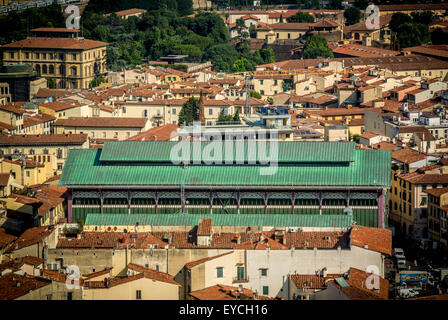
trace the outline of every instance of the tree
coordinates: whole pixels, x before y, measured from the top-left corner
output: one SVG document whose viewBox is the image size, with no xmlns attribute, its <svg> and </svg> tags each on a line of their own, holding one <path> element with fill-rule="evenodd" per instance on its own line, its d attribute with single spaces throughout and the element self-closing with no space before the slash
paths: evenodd
<svg viewBox="0 0 448 320">
<path fill-rule="evenodd" d="M 256 38 L 257 34 L 257 29 L 256 31 L 257 27 L 255 25 L 251 24 L 249 28 L 249 32 L 250 38 Z"/>
<path fill-rule="evenodd" d="M 431 11 L 425 11 L 423 12 L 415 12 L 411 13 L 412 19 L 415 23 L 420 23 L 425 25 L 429 25 L 433 18 L 433 15 Z"/>
<path fill-rule="evenodd" d="M 269 104 L 272 105 L 274 104 L 274 101 L 272 97 L 269 97 L 266 99 Z"/>
<path fill-rule="evenodd" d="M 397 32 L 399 26 L 405 23 L 412 23 L 413 20 L 412 19 L 409 15 L 399 12 L 393 14 L 389 23 L 389 29 L 393 32 Z"/>
<path fill-rule="evenodd" d="M 222 109 L 219 114 L 217 122 L 220 123 L 232 122 L 233 120 L 233 116 L 231 115 L 226 114 L 224 111 L 224 109 Z"/>
<path fill-rule="evenodd" d="M 48 78 L 47 81 L 47 87 L 50 89 L 56 89 L 56 83 L 54 79 L 50 78 Z"/>
<path fill-rule="evenodd" d="M 199 104 L 199 100 L 192 97 L 182 105 L 182 108 L 179 114 L 179 125 L 192 125 L 194 121 L 198 121 L 199 119 L 199 110 L 200 106 Z"/>
<path fill-rule="evenodd" d="M 260 54 L 263 60 L 263 63 L 268 64 L 266 63 L 271 63 L 275 62 L 275 54 L 272 48 L 264 48 L 260 50 Z"/>
<path fill-rule="evenodd" d="M 344 12 L 344 17 L 346 21 L 346 25 L 353 25 L 359 22 L 361 18 L 361 12 L 359 8 L 355 7 L 349 7 L 351 8 L 347 8 Z"/>
<path fill-rule="evenodd" d="M 343 9 L 342 0 L 329 0 L 328 7 L 330 9 L 336 10 L 340 10 Z"/>
<path fill-rule="evenodd" d="M 333 53 L 329 47 L 328 48 L 327 40 L 323 37 L 319 35 L 315 34 L 310 38 L 309 38 L 305 44 L 304 49 L 302 53 L 302 57 L 305 59 L 312 59 L 320 57 L 325 58 L 331 58 L 333 57 Z"/>
<path fill-rule="evenodd" d="M 301 12 L 303 11 L 298 11 L 296 14 L 288 18 L 287 21 L 290 23 L 310 23 L 314 22 L 314 17 L 307 13 Z"/>
<path fill-rule="evenodd" d="M 236 72 L 243 72 L 254 69 L 253 68 L 253 65 L 251 61 L 244 57 L 242 57 L 242 58 L 235 61 L 234 64 L 234 68 Z"/>
<path fill-rule="evenodd" d="M 249 91 L 250 97 L 254 97 L 255 98 L 260 99 L 263 97 L 256 91 Z"/>
<path fill-rule="evenodd" d="M 238 109 L 237 109 L 233 117 L 232 121 L 235 123 L 241 123 L 240 117 Z"/>
<path fill-rule="evenodd" d="M 366 9 L 368 5 L 368 1 L 366 0 L 355 0 L 354 5 L 356 7 L 362 10 L 365 10 Z"/>
<path fill-rule="evenodd" d="M 430 35 L 428 26 L 423 24 L 417 23 L 406 23 L 399 26 L 397 30 L 397 38 L 400 48 L 404 48 L 409 47 L 416 46 L 430 42 Z"/>
</svg>

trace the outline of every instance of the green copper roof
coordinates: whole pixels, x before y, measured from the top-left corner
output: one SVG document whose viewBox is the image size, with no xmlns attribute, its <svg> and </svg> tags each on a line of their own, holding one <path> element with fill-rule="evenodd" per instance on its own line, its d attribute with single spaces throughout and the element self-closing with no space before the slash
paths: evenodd
<svg viewBox="0 0 448 320">
<path fill-rule="evenodd" d="M 84 225 L 129 226 L 135 225 L 137 221 L 141 225 L 166 226 L 197 226 L 201 218 L 212 218 L 214 226 L 283 226 L 320 227 L 349 227 L 353 220 L 351 216 L 343 215 L 296 215 L 274 214 L 265 215 L 253 214 L 217 214 L 213 215 L 201 214 L 88 214 Z"/>
<path fill-rule="evenodd" d="M 260 170 L 267 166 L 255 165 L 202 165 L 190 166 L 174 165 L 170 163 L 145 163 L 101 162 L 102 151 L 97 149 L 70 149 L 60 180 L 58 185 L 67 187 L 74 186 L 178 186 L 182 185 L 189 186 L 280 186 L 288 187 L 317 186 L 327 187 L 352 186 L 389 187 L 391 178 L 391 152 L 382 150 L 359 150 L 355 149 L 352 151 L 353 161 L 345 163 L 299 163 L 278 165 L 275 174 L 269 175 L 260 174 Z M 331 143 L 331 147 L 326 143 L 312 142 L 314 149 L 319 149 L 319 153 L 325 154 L 328 159 L 335 153 L 338 146 L 345 151 L 351 144 L 335 142 Z M 137 158 L 136 154 L 145 153 L 140 150 L 148 144 L 140 142 L 142 145 L 135 144 L 133 150 L 128 150 L 129 154 L 128 158 Z M 294 143 L 284 142 L 289 145 L 303 145 L 299 142 Z M 116 150 L 123 158 L 125 153 Z"/>
<path fill-rule="evenodd" d="M 348 162 L 353 161 L 353 156 L 355 149 L 355 143 L 351 142 L 345 142 L 337 144 L 330 142 L 284 142 L 273 144 L 268 142 L 266 145 L 266 160 L 270 155 L 270 150 L 275 151 L 275 146 L 277 146 L 278 154 L 278 163 L 307 162 Z M 176 147 L 182 145 L 178 142 L 170 141 L 106 141 L 100 157 L 100 161 L 141 162 L 166 162 L 171 163 L 171 152 L 175 153 Z M 219 146 L 220 156 L 215 156 L 223 164 L 226 159 L 247 161 L 252 160 L 256 161 L 265 159 L 263 150 L 260 156 L 260 153 L 255 142 L 254 143 L 242 141 L 238 142 L 230 141 L 225 143 L 215 142 Z M 185 158 L 191 162 L 210 159 L 214 154 L 210 156 L 212 144 L 197 142 L 184 142 L 189 151 L 189 157 Z M 241 155 L 235 151 L 235 149 L 242 150 Z M 249 157 L 250 151 L 253 157 Z"/>
</svg>

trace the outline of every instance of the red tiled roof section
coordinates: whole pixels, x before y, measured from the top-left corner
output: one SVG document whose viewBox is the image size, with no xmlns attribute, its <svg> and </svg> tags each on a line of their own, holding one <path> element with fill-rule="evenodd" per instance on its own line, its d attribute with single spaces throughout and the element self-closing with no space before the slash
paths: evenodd
<svg viewBox="0 0 448 320">
<path fill-rule="evenodd" d="M 4 248 L 14 241 L 17 238 L 14 236 L 6 233 L 6 232 L 4 228 L 0 228 L 0 249 Z"/>
<path fill-rule="evenodd" d="M 316 275 L 307 275 L 291 274 L 290 277 L 292 281 L 297 288 L 301 290 L 305 288 L 308 289 L 322 289 L 326 287 L 326 283 L 325 282 L 326 278 L 322 276 Z M 338 274 L 328 274 L 327 278 L 339 277 L 343 275 Z"/>
<path fill-rule="evenodd" d="M 54 32 L 67 33 L 77 32 L 81 31 L 77 29 L 59 28 L 43 27 L 42 27 L 38 28 L 32 29 L 29 31 L 34 32 Z"/>
<path fill-rule="evenodd" d="M 36 278 L 28 277 L 12 273 L 0 277 L 0 300 L 14 300 L 29 293 L 31 291 L 36 290 L 51 284 L 50 282 L 43 281 Z"/>
<path fill-rule="evenodd" d="M 102 275 L 109 274 L 112 269 L 113 268 L 106 268 L 103 270 L 99 271 L 88 274 L 83 275 L 84 278 L 89 279 L 97 277 Z"/>
<path fill-rule="evenodd" d="M 212 233 L 212 219 L 200 219 L 198 226 L 197 233 L 198 236 L 210 236 Z"/>
<path fill-rule="evenodd" d="M 81 144 L 87 141 L 87 134 L 48 134 L 43 135 L 0 135 L 0 145 L 34 145 L 57 144 Z"/>
<path fill-rule="evenodd" d="M 348 237 L 348 233 L 343 232 L 318 231 L 320 232 L 307 232 L 285 233 L 287 247 L 292 247 L 304 249 L 309 248 L 327 248 L 327 249 L 340 247 L 343 248 L 347 248 L 349 240 Z"/>
<path fill-rule="evenodd" d="M 247 289 L 243 288 L 241 292 L 242 293 L 238 292 L 238 288 L 236 287 L 228 286 L 219 284 L 214 286 L 195 291 L 189 293 L 189 295 L 196 299 L 201 300 L 254 300 L 254 294 L 252 290 Z M 257 299 L 264 300 L 271 300 L 271 298 L 264 296 L 258 296 Z"/>
<path fill-rule="evenodd" d="M 149 119 L 141 118 L 102 117 L 102 118 L 72 117 L 66 119 L 58 119 L 54 124 L 54 126 L 75 127 L 110 127 L 143 128 Z"/>
<path fill-rule="evenodd" d="M 32 245 L 41 241 L 49 236 L 54 232 L 54 228 L 51 229 L 47 226 L 43 226 L 41 227 L 37 227 L 28 229 L 14 242 L 12 244 L 6 251 L 6 253 L 9 253 L 19 249 Z"/>
<path fill-rule="evenodd" d="M 30 48 L 53 49 L 62 49 L 79 50 L 83 50 L 104 47 L 108 44 L 104 42 L 97 41 L 81 38 L 55 38 L 31 37 L 26 39 L 7 44 L 2 46 L 4 48 Z"/>
<path fill-rule="evenodd" d="M 392 247 L 392 231 L 387 229 L 378 228 L 362 227 L 357 226 L 352 228 L 350 234 L 351 245 L 363 247 L 367 246 L 369 250 L 377 251 L 384 254 L 391 255 Z"/>
<path fill-rule="evenodd" d="M 389 295 L 389 281 L 379 276 L 378 275 L 379 283 L 379 289 L 368 289 L 367 286 L 368 281 L 367 278 L 373 274 L 371 273 L 367 273 L 361 270 L 351 267 L 349 271 L 349 278 L 347 282 L 353 287 L 363 290 L 368 291 L 368 292 L 377 296 L 382 299 L 387 300 Z"/>
<path fill-rule="evenodd" d="M 149 130 L 138 134 L 126 140 L 129 141 L 167 141 L 171 139 L 172 135 L 177 135 L 174 133 L 179 127 L 179 126 L 172 124 L 167 124 L 162 126 L 149 129 Z"/>
<path fill-rule="evenodd" d="M 232 251 L 230 251 L 222 254 L 210 257 L 204 258 L 186 263 L 185 266 L 187 269 L 191 269 L 203 263 L 219 258 L 230 254 L 234 252 Z"/>
<path fill-rule="evenodd" d="M 446 193 L 448 193 L 448 188 L 434 188 L 432 189 L 428 189 L 423 192 L 427 192 L 426 193 L 436 197 L 440 197 L 442 195 Z"/>
<path fill-rule="evenodd" d="M 144 274 L 145 278 L 147 278 L 158 281 L 177 285 L 181 285 L 173 279 L 175 278 L 170 274 L 143 267 L 132 263 L 129 263 L 127 268 Z"/>
</svg>

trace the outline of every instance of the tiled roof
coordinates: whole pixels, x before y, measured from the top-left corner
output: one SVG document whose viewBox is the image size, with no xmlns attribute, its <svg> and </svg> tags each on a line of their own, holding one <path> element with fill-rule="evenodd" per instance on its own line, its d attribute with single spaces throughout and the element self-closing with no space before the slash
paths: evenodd
<svg viewBox="0 0 448 320">
<path fill-rule="evenodd" d="M 0 249 L 4 248 L 15 240 L 17 238 L 14 236 L 6 233 L 6 232 L 4 228 L 0 228 Z"/>
<path fill-rule="evenodd" d="M 150 129 L 147 131 L 138 134 L 134 136 L 126 140 L 128 141 L 163 141 L 170 140 L 173 133 L 175 135 L 174 131 L 175 132 L 179 127 L 179 126 L 172 124 L 167 124 L 159 127 L 155 127 Z"/>
<path fill-rule="evenodd" d="M 73 108 L 78 106 L 75 106 L 68 103 L 57 101 L 51 101 L 53 102 L 49 102 L 40 104 L 38 105 L 42 107 L 48 108 L 55 111 L 61 111 Z"/>
<path fill-rule="evenodd" d="M 212 233 L 212 219 L 200 219 L 198 226 L 197 233 L 198 236 L 210 236 Z"/>
<path fill-rule="evenodd" d="M 419 152 L 410 148 L 403 148 L 392 152 L 391 157 L 392 155 L 392 159 L 398 161 L 402 163 L 408 164 L 422 160 L 426 158 L 425 154 Z"/>
<path fill-rule="evenodd" d="M 325 277 L 318 275 L 310 275 L 296 274 L 292 274 L 291 273 L 290 278 L 295 286 L 300 290 L 307 289 L 322 289 L 326 288 L 326 279 L 337 277 L 341 277 L 343 275 L 341 274 L 329 274 Z"/>
<path fill-rule="evenodd" d="M 60 145 L 71 144 L 82 144 L 87 141 L 87 134 L 46 134 L 44 135 L 0 135 L 0 145 L 3 146 L 41 145 L 56 144 Z"/>
<path fill-rule="evenodd" d="M 126 248 L 127 244 L 130 248 L 143 249 L 147 249 L 149 245 L 155 246 L 156 244 L 158 248 L 165 248 L 168 244 L 162 240 L 163 234 L 159 238 L 149 233 L 133 233 L 111 232 L 83 232 L 80 239 L 69 239 L 65 238 L 59 239 L 57 246 L 59 248 Z"/>
<path fill-rule="evenodd" d="M 88 117 L 71 117 L 67 119 L 58 119 L 54 124 L 54 126 L 75 127 L 111 127 L 142 128 L 147 124 L 148 119 L 144 118 L 133 118 L 111 117 L 94 117 L 96 118 Z"/>
<path fill-rule="evenodd" d="M 214 286 L 208 287 L 200 290 L 194 291 L 189 293 L 189 295 L 196 299 L 201 300 L 255 300 L 253 291 L 248 289 L 243 288 L 240 294 L 237 287 L 222 285 L 219 284 Z M 258 296 L 257 299 L 262 300 L 271 300 L 271 298 L 264 296 Z"/>
<path fill-rule="evenodd" d="M 105 268 L 104 270 L 95 272 L 88 274 L 83 275 L 83 278 L 88 279 L 94 278 L 99 276 L 109 274 L 111 272 L 112 268 Z"/>
<path fill-rule="evenodd" d="M 322 110 L 308 110 L 304 111 L 305 113 L 310 115 L 327 116 L 348 115 L 363 115 L 366 109 L 362 108 L 358 108 L 354 107 L 355 108 L 330 108 Z"/>
<path fill-rule="evenodd" d="M 62 49 L 79 50 L 83 50 L 102 47 L 106 47 L 107 43 L 103 42 L 80 38 L 53 38 L 33 37 L 29 37 L 29 38 L 4 45 L 3 44 L 2 48 L 30 48 L 53 49 Z"/>
<path fill-rule="evenodd" d="M 446 193 L 448 193 L 448 188 L 434 188 L 432 189 L 427 189 L 423 192 L 427 192 L 426 193 L 436 197 L 440 197 L 442 195 Z"/>
<path fill-rule="evenodd" d="M 352 245 L 364 248 L 366 245 L 370 251 L 371 250 L 379 252 L 384 254 L 391 255 L 392 245 L 392 234 L 391 230 L 379 228 L 361 227 L 357 226 L 353 228 L 352 227 L 350 235 L 351 245 Z"/>
<path fill-rule="evenodd" d="M 40 227 L 36 227 L 28 229 L 5 251 L 8 253 L 12 252 L 15 250 L 21 249 L 39 242 L 51 235 L 55 230 L 53 227 L 52 229 L 47 226 Z"/>
<path fill-rule="evenodd" d="M 19 275 L 12 273 L 10 273 L 0 278 L 0 300 L 13 300 L 18 298 L 27 294 L 31 291 L 36 290 L 51 284 L 51 282 L 40 280 L 36 278 Z"/>
<path fill-rule="evenodd" d="M 19 115 L 21 115 L 25 113 L 25 110 L 22 109 L 23 104 L 18 104 L 13 102 L 8 104 L 2 105 L 0 106 L 0 110 L 1 110 L 13 113 Z"/>
<path fill-rule="evenodd" d="M 267 25 L 272 29 L 277 30 L 309 30 L 309 29 L 312 24 L 313 23 L 273 23 L 275 24 L 271 24 Z"/>
<path fill-rule="evenodd" d="M 379 276 L 378 275 L 379 281 L 379 289 L 368 289 L 366 286 L 368 281 L 367 278 L 373 274 L 371 273 L 367 273 L 364 271 L 351 267 L 349 271 L 349 278 L 347 282 L 349 283 L 351 287 L 354 287 L 370 293 L 377 296 L 382 299 L 387 300 L 389 295 L 389 281 Z"/>
<path fill-rule="evenodd" d="M 287 247 L 293 247 L 303 249 L 311 249 L 315 248 L 322 249 L 335 249 L 340 246 L 342 248 L 347 248 L 349 243 L 349 237 L 347 233 L 343 232 L 333 231 L 335 232 L 325 231 L 320 231 L 316 232 L 305 232 L 285 233 L 286 243 Z"/>
<path fill-rule="evenodd" d="M 56 118 L 53 116 L 46 114 L 38 114 L 31 116 L 25 115 L 23 121 L 23 126 L 24 128 L 35 125 L 41 124 L 47 122 L 54 121 Z"/>
<path fill-rule="evenodd" d="M 51 89 L 44 88 L 40 88 L 37 93 L 36 92 L 35 98 L 47 98 L 51 97 L 55 98 L 62 97 L 66 96 L 72 93 L 72 91 L 65 90 Z"/>
<path fill-rule="evenodd" d="M 162 282 L 164 282 L 180 286 L 180 284 L 174 280 L 174 277 L 170 274 L 143 267 L 132 263 L 128 263 L 128 268 L 137 272 L 143 273 L 145 277 L 146 278 Z"/>
<path fill-rule="evenodd" d="M 191 269 L 199 265 L 204 263 L 230 254 L 234 252 L 232 251 L 230 251 L 222 254 L 210 257 L 204 258 L 186 263 L 185 266 L 187 269 Z"/>
<path fill-rule="evenodd" d="M 146 11 L 148 10 L 136 8 L 131 8 L 133 9 L 129 9 L 116 12 L 114 13 L 118 16 L 125 16 L 133 14 L 148 12 Z M 110 15 L 109 13 L 108 15 Z"/>
</svg>

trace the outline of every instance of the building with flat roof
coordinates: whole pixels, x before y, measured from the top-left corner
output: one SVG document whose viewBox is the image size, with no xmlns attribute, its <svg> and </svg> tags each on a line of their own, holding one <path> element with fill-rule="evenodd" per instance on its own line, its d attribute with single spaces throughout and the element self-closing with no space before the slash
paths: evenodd
<svg viewBox="0 0 448 320">
<path fill-rule="evenodd" d="M 178 141 L 106 141 L 102 149 L 70 150 L 58 185 L 68 187 L 68 221 L 85 221 L 88 213 L 111 213 L 173 214 L 177 213 L 242 215 L 247 214 L 267 215 L 272 214 L 353 215 L 353 219 L 360 225 L 383 228 L 385 224 L 384 216 L 385 210 L 384 202 L 386 190 L 390 185 L 390 172 L 391 159 L 390 152 L 379 150 L 357 150 L 354 143 L 308 142 L 266 142 L 266 149 L 273 153 L 278 147 L 278 158 L 274 161 L 259 155 L 253 159 L 252 144 L 240 140 L 241 148 L 223 143 L 220 156 L 213 160 L 207 152 L 211 146 L 204 142 L 192 143 L 186 146 L 195 150 L 189 157 L 173 159 L 177 164 L 172 162 L 172 149 L 181 147 Z M 237 150 L 235 155 L 228 150 Z M 240 154 L 239 150 L 244 150 L 244 154 Z"/>
</svg>

